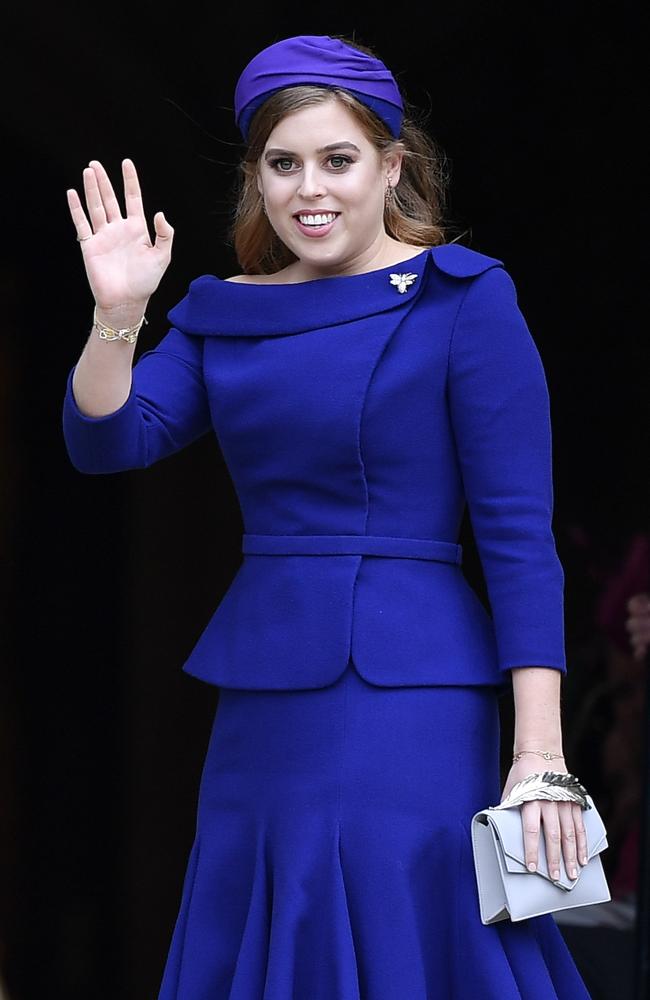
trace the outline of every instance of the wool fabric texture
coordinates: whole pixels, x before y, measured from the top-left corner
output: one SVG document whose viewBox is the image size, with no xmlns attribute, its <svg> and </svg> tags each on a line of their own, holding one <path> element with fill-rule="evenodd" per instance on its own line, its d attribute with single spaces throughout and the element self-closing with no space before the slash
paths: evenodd
<svg viewBox="0 0 650 1000">
<path fill-rule="evenodd" d="M 552 534 L 551 426 L 544 368 L 502 260 L 448 243 L 376 271 L 286 284 L 235 282 L 201 274 L 167 315 L 172 328 L 134 365 L 130 395 L 115 412 L 94 419 L 80 412 L 68 377 L 62 420 L 70 460 L 81 473 L 102 474 L 145 469 L 208 435 L 215 436 L 238 495 L 244 527 L 241 564 L 184 665 L 185 672 L 220 689 L 200 783 L 196 830 L 157 1000 L 477 1000 L 590 1000 L 553 916 L 482 925 L 469 835 L 472 814 L 499 801 L 499 695 L 510 686 L 512 667 L 540 665 L 566 672 L 563 638 L 563 573 Z M 463 574 L 459 529 L 467 503 L 489 594 L 490 614 Z M 182 509 L 169 530 L 183 531 Z"/>
<path fill-rule="evenodd" d="M 71 459 L 82 472 L 99 473 L 146 467 L 211 431 L 216 433 L 235 481 L 244 516 L 243 564 L 184 664 L 184 671 L 219 686 L 285 689 L 330 684 L 345 668 L 350 652 L 364 677 L 377 684 L 508 684 L 513 666 L 544 665 L 566 672 L 563 623 L 563 571 L 554 543 L 550 407 L 542 361 L 518 305 L 514 282 L 500 261 L 455 243 L 427 249 L 401 264 L 366 273 L 287 284 L 238 283 L 203 274 L 191 282 L 187 295 L 167 313 L 171 328 L 155 350 L 142 353 L 134 369 L 130 396 L 115 413 L 96 419 L 85 417 L 75 404 L 70 373 L 64 411 L 64 430 Z M 463 576 L 457 536 L 467 502 L 487 585 L 492 617 Z M 391 281 L 392 272 L 416 276 L 402 295 Z"/>
</svg>

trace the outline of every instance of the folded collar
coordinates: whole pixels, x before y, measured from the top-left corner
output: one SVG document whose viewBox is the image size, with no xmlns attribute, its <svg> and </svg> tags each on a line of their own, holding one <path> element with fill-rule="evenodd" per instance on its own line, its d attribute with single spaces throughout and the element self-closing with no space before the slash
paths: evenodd
<svg viewBox="0 0 650 1000">
<path fill-rule="evenodd" d="M 503 262 L 455 243 L 451 243 L 428 249 L 405 261 L 380 269 L 358 274 L 328 277 L 296 283 L 272 284 L 227 281 L 210 274 L 202 275 L 191 281 L 187 295 L 166 314 L 171 325 L 185 333 L 206 336 L 268 336 L 292 334 L 333 326 L 365 317 L 402 308 L 410 303 L 426 280 L 427 270 L 433 267 L 450 277 L 460 279 L 473 277 L 492 267 L 503 266 Z M 392 275 L 408 275 L 402 292 Z"/>
</svg>

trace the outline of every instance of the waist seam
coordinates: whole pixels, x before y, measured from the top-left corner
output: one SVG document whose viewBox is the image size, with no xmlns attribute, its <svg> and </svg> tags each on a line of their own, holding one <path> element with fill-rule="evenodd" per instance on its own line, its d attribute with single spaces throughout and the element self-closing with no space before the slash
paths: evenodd
<svg viewBox="0 0 650 1000">
<path fill-rule="evenodd" d="M 462 545 L 450 541 L 397 536 L 341 534 L 288 535 L 244 533 L 242 537 L 242 553 L 247 554 L 278 555 L 364 555 L 399 558 L 412 558 L 446 562 L 458 565 L 462 564 Z"/>
</svg>

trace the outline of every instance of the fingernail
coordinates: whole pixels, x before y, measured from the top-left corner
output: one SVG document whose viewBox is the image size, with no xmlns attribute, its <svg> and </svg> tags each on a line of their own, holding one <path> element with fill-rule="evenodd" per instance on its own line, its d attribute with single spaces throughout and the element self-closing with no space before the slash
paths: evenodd
<svg viewBox="0 0 650 1000">
<path fill-rule="evenodd" d="M 552 878 L 557 881 L 560 877 L 560 873 L 558 869 L 554 870 L 552 874 Z"/>
<path fill-rule="evenodd" d="M 575 868 L 571 868 L 569 873 L 571 878 L 577 878 L 577 869 Z"/>
<path fill-rule="evenodd" d="M 536 871 L 536 864 L 533 862 L 529 862 L 527 866 L 529 871 L 534 872 Z"/>
</svg>

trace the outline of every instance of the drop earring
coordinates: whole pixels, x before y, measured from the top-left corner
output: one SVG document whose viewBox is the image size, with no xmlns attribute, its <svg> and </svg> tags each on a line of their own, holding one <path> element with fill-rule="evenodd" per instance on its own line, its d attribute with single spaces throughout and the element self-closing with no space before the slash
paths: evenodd
<svg viewBox="0 0 650 1000">
<path fill-rule="evenodd" d="M 394 195 L 394 191 L 393 187 L 390 182 L 390 180 L 388 180 L 387 186 L 385 190 L 385 205 L 389 205 L 392 203 Z"/>
</svg>

